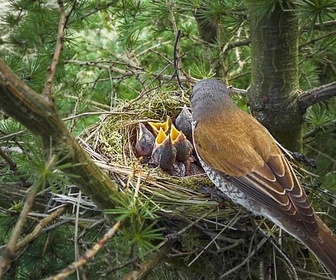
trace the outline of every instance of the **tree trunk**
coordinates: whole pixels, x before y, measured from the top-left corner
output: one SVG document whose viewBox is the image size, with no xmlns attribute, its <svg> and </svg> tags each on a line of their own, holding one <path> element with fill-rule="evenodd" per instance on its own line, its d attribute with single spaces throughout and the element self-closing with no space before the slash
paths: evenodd
<svg viewBox="0 0 336 280">
<path fill-rule="evenodd" d="M 301 147 L 303 116 L 304 112 L 300 111 L 297 100 L 298 98 L 299 80 L 298 75 L 298 20 L 294 12 L 287 9 L 285 1 L 281 7 L 278 2 L 268 15 L 260 15 L 260 4 L 251 4 L 250 12 L 251 47 L 252 59 L 251 67 L 252 73 L 252 84 L 248 96 L 248 100 L 252 113 L 263 125 L 267 127 L 274 137 L 285 147 L 293 151 L 300 151 Z"/>
</svg>

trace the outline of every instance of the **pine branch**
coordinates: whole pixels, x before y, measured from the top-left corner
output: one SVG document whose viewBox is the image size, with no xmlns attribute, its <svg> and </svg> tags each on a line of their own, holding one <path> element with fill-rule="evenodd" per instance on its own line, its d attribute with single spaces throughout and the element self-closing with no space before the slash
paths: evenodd
<svg viewBox="0 0 336 280">
<path fill-rule="evenodd" d="M 38 237 L 42 230 L 49 224 L 56 219 L 67 209 L 64 205 L 63 207 L 59 208 L 41 220 L 35 227 L 32 232 L 26 235 L 23 239 L 19 241 L 16 245 L 15 251 L 17 252 L 23 248 L 29 243 L 31 242 Z"/>
<path fill-rule="evenodd" d="M 52 104 L 42 96 L 35 92 L 24 83 L 0 60 L 0 107 L 4 112 L 18 121 L 25 126 L 35 134 L 41 137 L 46 149 L 50 149 L 52 154 L 57 154 L 62 164 L 68 163 L 71 167 L 61 170 L 65 173 L 71 176 L 72 181 L 102 209 L 114 207 L 110 197 L 117 195 L 118 186 L 115 182 L 111 181 L 107 174 L 102 171 L 88 156 L 74 139 L 58 116 Z"/>
<path fill-rule="evenodd" d="M 322 31 L 331 30 L 331 31 L 335 29 L 336 25 L 336 20 L 329 20 L 331 21 L 326 21 L 322 23 L 315 23 L 313 27 L 313 29 L 320 31 Z M 304 28 L 303 31 L 304 32 L 309 32 L 312 30 L 308 28 Z"/>
<path fill-rule="evenodd" d="M 51 92 L 52 82 L 56 72 L 56 68 L 60 57 L 64 39 L 64 32 L 67 18 L 64 9 L 64 5 L 63 1 L 59 0 L 58 0 L 58 4 L 60 9 L 60 18 L 58 28 L 58 32 L 56 44 L 54 53 L 50 67 L 48 68 L 48 72 L 46 80 L 43 91 L 43 94 L 47 96 L 49 98 L 51 98 Z"/>
<path fill-rule="evenodd" d="M 326 130 L 330 129 L 329 133 L 330 132 L 336 131 L 336 120 L 329 122 L 322 126 L 316 127 L 310 131 L 306 133 L 303 137 L 303 138 L 306 142 L 308 138 L 311 138 L 317 136 L 315 135 L 322 131 L 328 131 Z"/>
<path fill-rule="evenodd" d="M 304 111 L 309 107 L 313 105 L 326 100 L 330 98 L 331 97 L 336 96 L 336 82 L 331 82 L 333 83 L 326 84 L 322 86 L 311 89 L 304 92 L 299 96 L 298 100 L 299 106 L 302 111 Z"/>
</svg>

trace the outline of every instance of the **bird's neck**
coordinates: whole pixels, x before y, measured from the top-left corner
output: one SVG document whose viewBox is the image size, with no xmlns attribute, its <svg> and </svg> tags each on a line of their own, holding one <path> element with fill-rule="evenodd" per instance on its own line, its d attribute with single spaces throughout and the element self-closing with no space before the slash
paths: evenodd
<svg viewBox="0 0 336 280">
<path fill-rule="evenodd" d="M 230 106 L 230 104 L 226 104 L 222 106 L 218 106 L 218 104 L 217 103 L 215 107 L 214 104 L 209 104 L 211 105 L 204 104 L 204 106 L 196 107 L 192 113 L 194 121 L 206 120 L 204 119 L 210 120 L 217 121 L 215 120 L 221 119 L 220 121 L 224 121 L 223 118 L 224 118 L 229 115 L 231 115 L 238 109 L 234 106 Z"/>
</svg>

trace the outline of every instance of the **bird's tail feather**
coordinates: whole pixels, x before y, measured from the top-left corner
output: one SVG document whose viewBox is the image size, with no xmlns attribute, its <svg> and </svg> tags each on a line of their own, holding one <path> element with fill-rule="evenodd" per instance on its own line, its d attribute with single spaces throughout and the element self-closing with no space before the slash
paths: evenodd
<svg viewBox="0 0 336 280">
<path fill-rule="evenodd" d="M 319 241 L 315 238 L 309 238 L 303 241 L 306 245 L 316 256 L 325 266 L 331 273 L 336 280 L 336 237 L 321 220 L 318 219 L 319 226 L 320 230 L 319 237 Z"/>
</svg>

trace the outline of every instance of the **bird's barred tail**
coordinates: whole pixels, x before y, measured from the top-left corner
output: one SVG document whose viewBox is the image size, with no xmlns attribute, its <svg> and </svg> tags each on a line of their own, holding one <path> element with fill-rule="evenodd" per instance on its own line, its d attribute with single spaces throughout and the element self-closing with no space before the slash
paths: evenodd
<svg viewBox="0 0 336 280">
<path fill-rule="evenodd" d="M 333 277 L 332 279 L 336 279 L 336 235 L 334 235 L 322 221 L 318 217 L 318 221 L 320 230 L 319 238 L 320 236 L 320 242 L 317 241 L 316 238 L 309 238 L 303 242 L 306 244 L 306 245 L 316 256 L 325 266 L 328 270 L 332 273 Z"/>
</svg>

